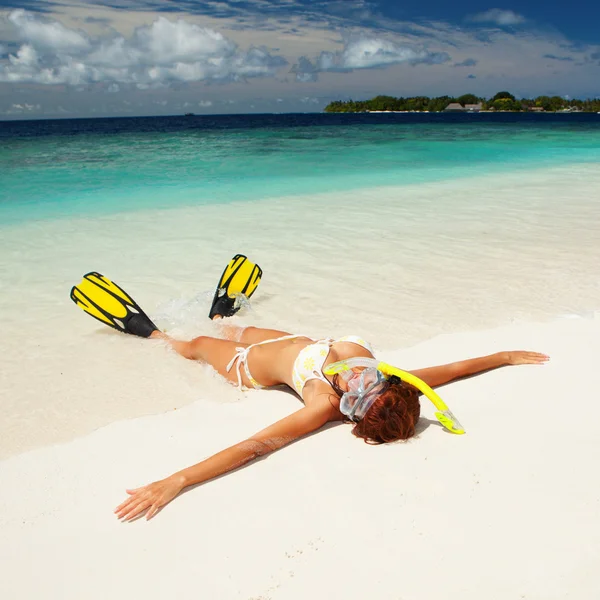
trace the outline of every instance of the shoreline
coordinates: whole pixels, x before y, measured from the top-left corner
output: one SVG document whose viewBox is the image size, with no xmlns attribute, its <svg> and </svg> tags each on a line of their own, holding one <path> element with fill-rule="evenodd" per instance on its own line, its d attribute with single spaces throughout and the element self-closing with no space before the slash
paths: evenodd
<svg viewBox="0 0 600 600">
<path fill-rule="evenodd" d="M 450 110 L 438 111 L 416 110 L 402 110 L 398 111 L 390 110 L 370 110 L 353 112 L 350 114 L 370 113 L 382 113 L 405 114 L 421 113 L 434 114 L 477 114 L 481 113 L 490 114 L 502 113 L 521 114 L 549 114 L 553 115 L 560 114 L 600 114 L 600 112 L 592 111 L 572 111 L 568 110 L 550 111 L 522 111 L 500 110 Z M 335 112 L 330 114 L 344 114 L 344 111 L 340 111 L 339 113 Z"/>
<path fill-rule="evenodd" d="M 147 361 L 153 355 L 160 360 L 154 365 L 164 363 L 159 375 L 165 378 L 160 386 L 166 389 L 179 378 L 184 377 L 184 383 L 190 394 L 186 402 L 169 400 L 166 405 L 116 418 L 110 418 L 105 422 L 86 430 L 72 432 L 55 440 L 49 440 L 12 452 L 10 448 L 0 445 L 0 465 L 24 455 L 67 446 L 95 435 L 102 430 L 123 424 L 150 419 L 159 419 L 177 411 L 191 410 L 195 412 L 213 409 L 217 412 L 224 410 L 230 415 L 240 405 L 245 412 L 256 398 L 259 403 L 269 405 L 277 414 L 284 410 L 295 410 L 301 406 L 301 400 L 291 391 L 276 386 L 272 389 L 240 391 L 221 377 L 210 366 L 197 362 L 184 360 L 160 341 L 149 341 L 119 333 L 104 327 L 93 332 L 100 337 L 105 335 L 123 347 L 127 355 L 134 351 Z M 600 311 L 585 315 L 565 314 L 552 320 L 522 322 L 502 325 L 484 330 L 469 330 L 438 334 L 409 346 L 376 351 L 377 358 L 406 370 L 412 370 L 506 350 L 526 349 L 547 352 L 547 348 L 534 348 L 536 339 L 551 338 L 558 330 L 568 337 L 588 326 L 600 333 Z M 434 407 L 426 397 L 421 396 L 422 417 L 435 423 Z M 136 380 L 132 383 L 130 391 L 142 397 L 149 388 L 147 381 Z M 96 390 L 90 390 L 87 399 L 101 404 L 104 390 L 99 382 Z M 448 396 L 454 401 L 456 396 L 452 390 L 461 388 L 465 383 L 454 382 L 444 386 L 442 390 L 451 390 Z M 117 363 L 111 385 L 125 383 L 124 373 L 117 373 Z M 561 349 L 556 337 L 551 344 L 558 351 L 563 363 L 568 353 Z M 65 369 L 64 373 L 72 379 L 80 373 L 81 365 L 77 365 L 71 370 Z M 504 373 L 515 370 L 504 366 L 496 371 Z M 265 418 L 260 415 L 255 420 L 260 423 Z M 446 391 L 441 391 L 441 395 L 446 398 Z M 120 371 L 126 371 L 121 362 Z M 475 379 L 488 379 L 484 375 Z"/>
</svg>

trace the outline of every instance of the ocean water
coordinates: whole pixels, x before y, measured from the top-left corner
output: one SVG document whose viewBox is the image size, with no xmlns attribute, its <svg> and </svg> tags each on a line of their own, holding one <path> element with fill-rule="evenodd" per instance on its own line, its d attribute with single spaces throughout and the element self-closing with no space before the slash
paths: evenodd
<svg viewBox="0 0 600 600">
<path fill-rule="evenodd" d="M 211 402 L 246 401 L 246 395 L 220 381 L 209 368 L 183 360 L 156 344 L 114 332 L 87 316 L 70 302 L 69 291 L 87 271 L 98 270 L 124 287 L 153 318 L 158 327 L 179 338 L 219 334 L 207 317 L 217 278 L 232 255 L 244 252 L 264 269 L 264 277 L 250 307 L 232 319 L 236 324 L 268 327 L 319 337 L 358 334 L 372 342 L 383 360 L 403 355 L 401 368 L 417 368 L 505 349 L 495 337 L 494 328 L 569 318 L 587 319 L 600 311 L 600 240 L 600 115 L 377 115 L 282 115 L 21 122 L 0 123 L 0 313 L 3 317 L 0 425 L 0 456 L 74 437 L 117 420 L 167 411 L 202 399 Z M 515 335 L 515 346 L 545 351 L 534 339 Z M 422 356 L 420 342 L 440 351 Z M 454 336 L 465 336 L 454 353 Z"/>
<path fill-rule="evenodd" d="M 0 122 L 0 224 L 6 225 L 48 218 L 105 215 L 126 211 L 255 201 L 269 198 L 431 182 L 573 164 L 600 162 L 600 115 L 545 115 L 483 114 L 469 115 L 399 114 L 343 115 L 308 114 L 304 115 L 247 115 Z"/>
</svg>

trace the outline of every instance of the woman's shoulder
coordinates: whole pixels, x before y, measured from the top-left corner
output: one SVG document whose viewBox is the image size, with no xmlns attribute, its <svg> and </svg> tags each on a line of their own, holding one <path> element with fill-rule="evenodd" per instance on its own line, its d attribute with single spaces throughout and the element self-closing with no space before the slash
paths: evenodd
<svg viewBox="0 0 600 600">
<path fill-rule="evenodd" d="M 339 409 L 340 399 L 329 384 L 317 379 L 313 379 L 306 384 L 303 390 L 302 399 L 306 407 L 330 409 L 329 421 L 340 420 L 344 418 Z"/>
<path fill-rule="evenodd" d="M 358 335 L 347 335 L 342 337 L 335 340 L 335 343 L 347 343 L 352 344 L 355 346 L 359 346 L 366 350 L 369 354 L 374 355 L 374 349 L 372 345 L 362 337 Z M 362 353 L 359 354 L 362 355 Z"/>
</svg>

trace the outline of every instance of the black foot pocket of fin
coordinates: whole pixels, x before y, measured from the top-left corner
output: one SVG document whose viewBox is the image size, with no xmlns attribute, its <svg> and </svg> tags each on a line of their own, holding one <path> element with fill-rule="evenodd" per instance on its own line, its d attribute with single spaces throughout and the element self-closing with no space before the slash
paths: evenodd
<svg viewBox="0 0 600 600">
<path fill-rule="evenodd" d="M 122 332 L 146 338 L 150 336 L 154 331 L 159 330 L 156 326 L 144 312 L 139 314 L 131 314 L 124 320 Z"/>
<path fill-rule="evenodd" d="M 209 316 L 212 320 L 215 316 L 230 317 L 237 313 L 245 303 L 245 299 L 249 299 L 254 294 L 262 276 L 262 269 L 257 265 L 253 263 L 244 255 L 236 254 L 224 270 L 215 293 Z"/>
<path fill-rule="evenodd" d="M 208 317 L 212 320 L 215 316 L 230 317 L 236 314 L 247 302 L 246 296 L 240 294 L 234 297 L 229 297 L 225 288 L 217 288 L 211 309 Z"/>
<path fill-rule="evenodd" d="M 99 321 L 122 332 L 142 337 L 149 337 L 153 331 L 158 329 L 146 314 L 132 298 L 121 288 L 98 272 L 87 273 L 80 284 L 72 288 L 70 298 L 83 310 Z"/>
</svg>

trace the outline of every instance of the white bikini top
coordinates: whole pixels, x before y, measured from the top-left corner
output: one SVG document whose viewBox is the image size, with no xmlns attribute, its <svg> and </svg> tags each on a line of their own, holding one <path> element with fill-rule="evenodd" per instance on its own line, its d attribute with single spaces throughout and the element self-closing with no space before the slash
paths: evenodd
<svg viewBox="0 0 600 600">
<path fill-rule="evenodd" d="M 372 354 L 374 353 L 371 345 L 359 336 L 349 335 L 335 340 L 330 338 L 316 341 L 315 343 L 307 346 L 301 350 L 293 365 L 292 379 L 295 390 L 301 396 L 305 385 L 309 380 L 318 379 L 326 383 L 330 383 L 322 372 L 322 369 L 331 347 L 335 342 L 350 342 L 359 345 Z"/>
</svg>

